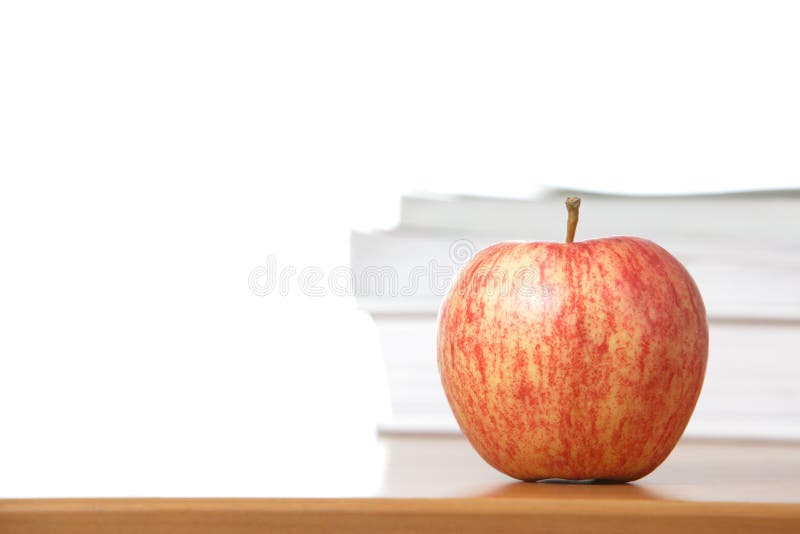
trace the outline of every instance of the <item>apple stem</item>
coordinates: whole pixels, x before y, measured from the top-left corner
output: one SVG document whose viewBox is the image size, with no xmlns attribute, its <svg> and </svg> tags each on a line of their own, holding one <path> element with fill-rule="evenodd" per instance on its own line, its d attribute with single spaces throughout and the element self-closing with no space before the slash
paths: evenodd
<svg viewBox="0 0 800 534">
<path fill-rule="evenodd" d="M 579 216 L 579 209 L 581 201 L 580 197 L 568 197 L 565 202 L 568 212 L 568 213 L 566 244 L 573 243 Z"/>
</svg>

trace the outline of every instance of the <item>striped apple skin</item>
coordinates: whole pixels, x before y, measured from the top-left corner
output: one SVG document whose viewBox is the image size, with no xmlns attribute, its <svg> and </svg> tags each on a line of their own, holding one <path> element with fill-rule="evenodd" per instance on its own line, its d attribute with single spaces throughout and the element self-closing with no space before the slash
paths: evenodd
<svg viewBox="0 0 800 534">
<path fill-rule="evenodd" d="M 493 467 L 519 480 L 538 480 L 551 478 L 631 481 L 647 475 L 667 457 L 683 433 L 700 393 L 707 363 L 708 331 L 704 305 L 697 287 L 685 268 L 663 248 L 647 240 L 630 237 L 614 237 L 573 243 L 517 242 L 498 243 L 479 252 L 462 270 L 442 304 L 438 320 L 437 343 L 438 363 L 443 387 L 458 424 L 478 453 Z"/>
</svg>

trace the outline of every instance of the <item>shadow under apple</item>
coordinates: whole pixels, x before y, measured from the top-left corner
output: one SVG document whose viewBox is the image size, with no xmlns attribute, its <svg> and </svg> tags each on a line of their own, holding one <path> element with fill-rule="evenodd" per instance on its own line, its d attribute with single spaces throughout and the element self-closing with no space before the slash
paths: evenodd
<svg viewBox="0 0 800 534">
<path fill-rule="evenodd" d="M 535 482 L 527 482 L 517 481 L 495 487 L 476 496 L 492 498 L 531 499 L 598 499 L 621 500 L 653 500 L 667 498 L 654 489 L 645 487 L 635 483 L 623 483 L 605 480 L 584 480 L 576 481 L 560 479 L 547 479 Z"/>
</svg>

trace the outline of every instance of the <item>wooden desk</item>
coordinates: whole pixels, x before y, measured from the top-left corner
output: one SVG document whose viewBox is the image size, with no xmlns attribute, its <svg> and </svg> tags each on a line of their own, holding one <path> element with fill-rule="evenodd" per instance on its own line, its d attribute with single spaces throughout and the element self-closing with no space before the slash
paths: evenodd
<svg viewBox="0 0 800 534">
<path fill-rule="evenodd" d="M 398 437 L 381 437 L 379 445 L 388 451 L 380 490 L 368 495 L 345 495 L 335 498 L 194 499 L 0 499 L 0 533 L 80 532 L 155 533 L 354 532 L 568 532 L 572 533 L 641 532 L 653 533 L 674 532 L 800 532 L 800 443 L 767 443 L 683 441 L 658 471 L 636 483 L 617 485 L 526 483 L 513 481 L 484 464 L 461 437 Z M 308 480 L 309 495 L 313 495 L 314 480 Z"/>
</svg>

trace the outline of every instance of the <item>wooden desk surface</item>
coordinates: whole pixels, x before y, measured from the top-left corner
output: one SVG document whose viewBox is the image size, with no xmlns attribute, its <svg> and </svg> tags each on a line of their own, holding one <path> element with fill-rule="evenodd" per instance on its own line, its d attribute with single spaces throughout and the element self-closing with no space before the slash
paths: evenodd
<svg viewBox="0 0 800 534">
<path fill-rule="evenodd" d="M 83 533 L 108 532 L 181 533 L 232 532 L 429 532 L 625 532 L 800 532 L 800 443 L 682 442 L 664 464 L 651 475 L 633 484 L 601 484 L 527 483 L 513 481 L 484 464 L 461 437 L 381 437 L 380 444 L 387 452 L 380 488 L 369 494 L 324 498 L 314 497 L 314 480 L 308 480 L 307 498 L 216 499 L 0 499 L 0 533 L 79 532 Z"/>
</svg>

